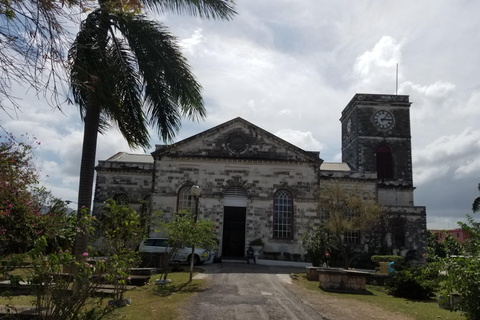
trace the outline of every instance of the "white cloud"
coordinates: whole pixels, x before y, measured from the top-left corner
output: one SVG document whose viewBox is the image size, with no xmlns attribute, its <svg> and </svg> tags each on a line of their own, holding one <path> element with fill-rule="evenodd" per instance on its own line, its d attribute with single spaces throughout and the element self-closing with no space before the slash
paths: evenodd
<svg viewBox="0 0 480 320">
<path fill-rule="evenodd" d="M 289 129 L 285 129 L 274 133 L 279 137 L 307 151 L 320 151 L 325 147 L 320 142 L 315 139 L 310 131 L 304 132 Z"/>
<path fill-rule="evenodd" d="M 390 36 L 383 36 L 375 45 L 372 49 L 367 51 L 356 59 L 354 67 L 354 76 L 358 79 L 356 84 L 354 87 L 357 92 L 395 93 L 396 71 L 397 64 L 401 62 L 402 58 L 401 49 L 403 44 L 398 42 Z"/>
<path fill-rule="evenodd" d="M 195 54 L 195 50 L 202 41 L 203 40 L 202 29 L 200 28 L 196 28 L 190 38 L 186 38 L 181 40 L 179 43 L 183 50 L 188 53 L 188 54 L 193 55 Z"/>
</svg>

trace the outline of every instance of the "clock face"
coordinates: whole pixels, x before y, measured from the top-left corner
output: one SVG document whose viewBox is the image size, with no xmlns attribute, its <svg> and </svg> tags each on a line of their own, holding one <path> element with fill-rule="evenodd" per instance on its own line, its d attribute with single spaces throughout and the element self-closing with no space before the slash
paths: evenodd
<svg viewBox="0 0 480 320">
<path fill-rule="evenodd" d="M 394 119 L 393 114 L 388 111 L 384 110 L 379 110 L 374 113 L 373 117 L 373 121 L 376 127 L 381 130 L 386 130 L 392 128 L 394 124 Z"/>
</svg>

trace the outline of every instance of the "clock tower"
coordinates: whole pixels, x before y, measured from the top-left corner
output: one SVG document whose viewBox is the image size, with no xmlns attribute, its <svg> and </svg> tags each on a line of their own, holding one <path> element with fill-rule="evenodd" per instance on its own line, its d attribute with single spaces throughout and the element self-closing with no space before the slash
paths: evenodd
<svg viewBox="0 0 480 320">
<path fill-rule="evenodd" d="M 342 128 L 342 161 L 348 163 L 354 171 L 367 174 L 376 174 L 377 181 L 384 185 L 393 185 L 413 188 L 412 173 L 410 120 L 410 107 L 409 96 L 403 95 L 363 94 L 356 94 L 342 112 L 341 120 Z"/>
</svg>

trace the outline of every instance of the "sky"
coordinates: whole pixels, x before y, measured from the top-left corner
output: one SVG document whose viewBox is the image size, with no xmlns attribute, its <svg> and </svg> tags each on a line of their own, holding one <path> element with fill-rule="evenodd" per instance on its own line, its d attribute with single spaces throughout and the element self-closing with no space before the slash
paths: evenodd
<svg viewBox="0 0 480 320">
<path fill-rule="evenodd" d="M 480 2 L 473 0 L 376 1 L 356 0 L 237 0 L 236 7 L 238 14 L 232 21 L 216 21 L 172 14 L 150 16 L 167 26 L 177 38 L 183 52 L 203 89 L 207 118 L 199 123 L 184 120 L 176 142 L 237 117 L 242 118 L 308 151 L 320 151 L 320 157 L 327 162 L 341 162 L 341 111 L 356 93 L 396 94 L 396 69 L 398 64 L 398 94 L 410 95 L 412 148 L 415 194 L 415 205 L 427 207 L 427 229 L 452 229 L 471 212 L 472 201 L 480 194 L 477 187 L 480 182 L 480 18 Z M 36 137 L 41 143 L 35 151 L 42 175 L 41 182 L 59 197 L 76 203 L 83 131 L 78 109 L 75 105 L 62 105 L 62 112 L 52 109 L 44 99 L 38 98 L 26 87 L 15 87 L 14 92 L 20 98 L 21 112 L 12 119 L 0 110 L 0 125 L 17 136 L 27 133 Z M 131 150 L 117 130 L 113 129 L 98 138 L 97 160 L 105 160 L 119 151 L 149 153 L 155 150 Z M 152 146 L 163 143 L 152 130 Z"/>
</svg>

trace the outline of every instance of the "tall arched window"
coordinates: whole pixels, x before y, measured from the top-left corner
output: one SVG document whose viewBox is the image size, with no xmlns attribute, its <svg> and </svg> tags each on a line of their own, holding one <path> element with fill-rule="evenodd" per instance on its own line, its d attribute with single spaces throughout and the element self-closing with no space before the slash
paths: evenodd
<svg viewBox="0 0 480 320">
<path fill-rule="evenodd" d="M 393 162 L 391 149 L 387 145 L 382 145 L 377 148 L 376 153 L 376 162 L 377 174 L 377 178 L 382 179 L 386 179 L 393 178 Z"/>
<path fill-rule="evenodd" d="M 274 196 L 274 238 L 281 239 L 293 239 L 293 198 L 290 192 L 286 190 L 282 189 L 276 192 Z"/>
<path fill-rule="evenodd" d="M 188 212 L 193 213 L 194 207 L 194 200 L 191 194 L 191 191 L 192 185 L 186 185 L 182 187 L 181 187 L 178 192 L 177 207 L 177 212 L 184 210 Z"/>
</svg>

